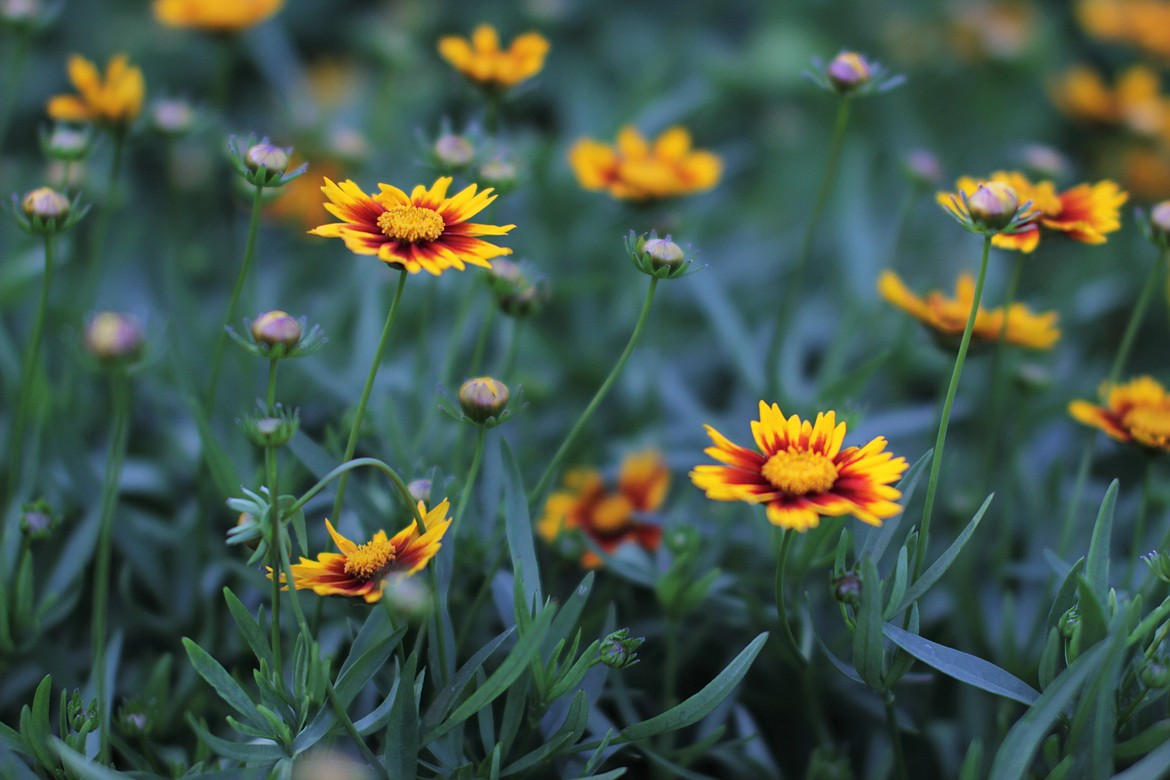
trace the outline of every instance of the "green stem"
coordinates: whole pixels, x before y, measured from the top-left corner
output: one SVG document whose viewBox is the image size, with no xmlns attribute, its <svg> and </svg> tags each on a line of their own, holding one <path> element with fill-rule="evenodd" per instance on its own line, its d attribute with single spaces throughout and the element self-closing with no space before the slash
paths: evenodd
<svg viewBox="0 0 1170 780">
<path fill-rule="evenodd" d="M 903 198 L 898 210 L 890 244 L 889 255 L 892 261 L 897 256 L 897 252 L 900 247 L 902 237 L 914 203 L 922 189 L 922 185 L 914 183 Z"/>
<path fill-rule="evenodd" d="M 981 301 L 988 265 L 992 236 L 984 235 L 981 263 L 971 308 L 959 348 L 945 398 L 939 426 L 931 459 L 931 468 L 927 485 L 925 504 L 914 559 L 913 580 L 917 579 L 922 571 L 928 544 L 930 524 L 937 490 L 945 442 L 954 401 L 962 371 L 969 347 L 976 317 Z"/>
<path fill-rule="evenodd" d="M 908 778 L 900 730 L 896 713 L 893 694 L 887 691 L 883 696 L 886 715 L 886 722 L 890 737 L 894 760 L 894 777 L 898 780 L 904 780 Z"/>
<path fill-rule="evenodd" d="M 93 673 L 102 721 L 99 754 L 99 762 L 108 765 L 110 756 L 110 699 L 105 658 L 108 616 L 109 586 L 114 513 L 118 497 L 122 468 L 128 443 L 130 402 L 128 373 L 124 367 L 118 367 L 112 375 L 113 430 L 102 493 L 93 592 L 92 655 L 94 659 Z"/>
<path fill-rule="evenodd" d="M 5 141 L 13 107 L 19 86 L 23 83 L 22 75 L 31 40 L 31 33 L 27 30 L 21 30 L 18 34 L 17 47 L 7 70 L 7 87 L 0 110 L 0 148 L 2 148 Z"/>
<path fill-rule="evenodd" d="M 270 564 L 274 570 L 281 567 L 282 556 L 278 545 L 284 545 L 279 506 L 277 448 L 265 446 L 265 467 L 270 506 L 267 518 Z M 283 672 L 281 630 L 281 589 L 278 577 L 272 577 L 271 630 L 271 641 L 273 653 L 274 669 L 277 679 L 283 682 L 284 678 Z M 266 413 L 271 413 L 274 406 L 278 360 L 272 359 L 269 363 L 268 378 L 266 392 Z"/>
<path fill-rule="evenodd" d="M 344 454 L 343 461 L 350 461 L 355 451 L 365 412 L 380 365 L 382 361 L 397 314 L 408 274 L 404 269 L 399 271 L 400 277 L 376 351 L 357 407 Z M 348 480 L 348 471 L 341 475 L 332 509 L 331 516 L 334 522 L 338 521 Z M 407 490 L 407 503 L 412 506 Z"/>
<path fill-rule="evenodd" d="M 104 249 L 111 218 L 117 204 L 117 188 L 121 170 L 126 136 L 126 128 L 117 128 L 112 131 L 113 147 L 104 204 L 97 214 L 93 230 L 90 236 L 90 251 L 87 259 L 88 265 L 84 290 L 92 294 L 97 288 L 102 268 L 100 260 Z"/>
<path fill-rule="evenodd" d="M 507 346 L 500 370 L 499 376 L 505 379 L 511 379 L 519 344 L 521 332 L 522 321 L 514 316 L 511 320 Z"/>
<path fill-rule="evenodd" d="M 253 263 L 261 211 L 263 187 L 257 185 L 253 196 L 252 207 L 244 256 L 240 270 L 232 290 L 224 328 L 220 330 L 214 353 L 209 383 L 206 395 L 206 409 L 210 412 L 214 405 L 221 370 L 224 351 L 228 340 L 227 328 L 234 323 L 238 313 L 239 302 Z"/>
<path fill-rule="evenodd" d="M 776 526 L 776 533 L 777 563 L 775 576 L 774 589 L 778 620 L 787 650 L 796 666 L 803 668 L 806 664 L 806 660 L 795 637 L 788 617 L 785 600 L 785 588 L 787 564 L 793 541 L 796 532 Z"/>
<path fill-rule="evenodd" d="M 663 667 L 663 708 L 664 712 L 674 707 L 677 703 L 676 687 L 678 674 L 679 656 L 679 622 L 677 618 L 668 615 L 666 619 L 665 634 L 665 657 Z"/>
<path fill-rule="evenodd" d="M 1095 430 L 1091 435 L 1082 454 L 1061 533 L 1058 549 L 1058 554 L 1061 558 L 1065 557 L 1072 540 L 1077 518 L 1077 513 L 1092 464 L 1097 437 Z"/>
<path fill-rule="evenodd" d="M 1115 385 L 1119 380 L 1133 345 L 1137 331 L 1152 299 L 1154 291 L 1157 286 L 1157 279 L 1163 263 L 1170 259 L 1170 248 L 1162 252 L 1152 265 L 1137 302 L 1132 311 L 1110 371 L 1108 382 L 1110 386 Z"/>
<path fill-rule="evenodd" d="M 463 489 L 459 500 L 459 504 L 456 508 L 450 532 L 453 538 L 460 525 L 460 521 L 467 506 L 470 502 L 472 492 L 481 462 L 484 449 L 485 430 L 484 426 L 477 426 L 476 442 L 472 461 L 465 478 Z"/>
<path fill-rule="evenodd" d="M 594 412 L 607 395 L 632 354 L 648 317 L 658 281 L 657 277 L 651 277 L 648 289 L 640 315 L 633 332 L 620 358 L 558 449 L 535 487 L 529 495 L 529 505 L 534 505 L 540 500 L 548 486 L 550 480 L 566 456 L 569 450 Z"/>
</svg>

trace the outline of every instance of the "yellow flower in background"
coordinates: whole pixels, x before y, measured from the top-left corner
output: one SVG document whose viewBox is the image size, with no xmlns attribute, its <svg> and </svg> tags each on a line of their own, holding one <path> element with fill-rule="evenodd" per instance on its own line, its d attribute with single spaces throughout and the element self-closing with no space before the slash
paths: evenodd
<svg viewBox="0 0 1170 780">
<path fill-rule="evenodd" d="M 680 126 L 670 127 L 651 144 L 633 126 L 624 126 L 618 134 L 616 147 L 591 139 L 581 139 L 569 151 L 569 160 L 581 186 L 588 190 L 604 190 L 618 199 L 645 200 L 682 196 L 711 189 L 718 183 L 722 172 L 722 163 L 719 157 L 707 150 L 693 150 L 690 133 Z"/>
<path fill-rule="evenodd" d="M 474 31 L 470 40 L 459 36 L 443 36 L 438 43 L 439 54 L 470 81 L 484 88 L 501 91 L 508 89 L 534 76 L 542 69 L 549 47 L 549 41 L 536 32 L 527 32 L 515 38 L 508 49 L 501 50 L 498 33 L 492 25 L 481 24 Z"/>
<path fill-rule="evenodd" d="M 466 263 L 491 269 L 490 258 L 511 254 L 512 249 L 498 246 L 477 237 L 506 235 L 515 225 L 498 226 L 466 222 L 495 199 L 491 187 L 478 192 L 474 183 L 449 198 L 446 194 L 453 178 L 441 176 L 429 190 L 422 185 L 416 186 L 410 195 L 391 185 L 379 184 L 380 192 L 371 196 L 363 192 L 354 182 L 347 180 L 338 184 L 326 177 L 321 191 L 327 196 L 326 210 L 343 221 L 310 229 L 309 234 L 342 239 L 348 249 L 356 254 L 376 256 L 385 263 L 402 267 L 412 275 L 424 270 L 436 277 L 449 267 L 463 271 Z"/>
<path fill-rule="evenodd" d="M 885 451 L 886 439 L 878 436 L 863 447 L 842 448 L 847 424 L 837 423 L 834 410 L 818 414 L 814 423 L 793 415 L 785 419 L 778 405 L 759 401 L 759 421 L 752 421 L 751 428 L 758 451 L 736 445 L 709 425 L 704 427 L 715 445 L 706 449 L 704 453 L 725 465 L 697 465 L 690 475 L 693 482 L 712 500 L 765 504 L 768 521 L 779 527 L 804 531 L 818 526 L 821 517 L 851 515 L 868 524 L 877 526 L 903 509 L 896 502 L 902 495 L 894 486 L 908 467 L 906 460 Z"/>
<path fill-rule="evenodd" d="M 925 298 L 921 298 L 908 289 L 898 275 L 891 271 L 885 271 L 878 280 L 878 291 L 887 301 L 910 314 L 945 339 L 957 344 L 963 333 L 974 301 L 974 280 L 971 274 L 962 274 L 956 284 L 955 297 L 949 298 L 939 291 L 932 291 Z M 1005 341 L 1010 344 L 1033 349 L 1049 349 L 1060 339 L 1057 312 L 1035 314 L 1022 304 L 1014 303 L 1009 308 Z M 1003 329 L 1004 313 L 1002 309 L 987 310 L 979 307 L 971 338 L 988 342 L 998 342 Z"/>
<path fill-rule="evenodd" d="M 1124 384 L 1102 386 L 1102 395 L 1106 398 L 1104 406 L 1077 399 L 1069 404 L 1068 411 L 1077 421 L 1101 430 L 1111 437 L 1122 442 L 1134 442 L 1148 449 L 1170 451 L 1170 396 L 1159 382 L 1148 376 L 1143 376 Z"/>
<path fill-rule="evenodd" d="M 173 27 L 191 28 L 220 33 L 236 32 L 252 27 L 266 20 L 281 10 L 285 0 L 154 0 L 153 11 L 156 18 L 162 24 Z"/>
<path fill-rule="evenodd" d="M 616 491 L 608 490 L 599 472 L 592 469 L 571 469 L 564 477 L 564 488 L 550 495 L 537 526 L 538 534 L 547 541 L 552 542 L 565 533 L 580 532 L 607 553 L 613 553 L 623 543 L 632 542 L 650 551 L 656 550 L 661 540 L 662 530 L 660 525 L 646 521 L 639 516 L 661 508 L 670 483 L 670 473 L 660 453 L 650 450 L 629 456 L 622 462 Z M 602 566 L 602 559 L 591 550 L 586 550 L 581 557 L 582 567 L 593 568 Z"/>
<path fill-rule="evenodd" d="M 1099 74 L 1089 66 L 1079 65 L 1070 69 L 1052 85 L 1051 91 L 1056 105 L 1073 118 L 1106 124 L 1121 124 L 1141 135 L 1156 136 L 1166 131 L 1170 116 L 1170 102 L 1162 96 L 1159 74 L 1154 69 L 1141 65 L 1130 67 L 1118 77 L 1115 90 L 1111 91 Z"/>
<path fill-rule="evenodd" d="M 1076 15 L 1082 27 L 1091 35 L 1103 40 L 1133 45 L 1155 55 L 1170 58 L 1170 4 L 1162 0 L 1081 0 L 1075 7 Z"/>
<path fill-rule="evenodd" d="M 60 95 L 50 98 L 46 107 L 48 115 L 55 120 L 70 122 L 91 122 L 125 126 L 135 119 L 141 111 L 145 94 L 145 86 L 142 70 L 130 65 L 127 54 L 117 54 L 108 61 L 104 80 L 94 63 L 75 53 L 68 61 L 68 76 L 79 95 Z"/>
</svg>

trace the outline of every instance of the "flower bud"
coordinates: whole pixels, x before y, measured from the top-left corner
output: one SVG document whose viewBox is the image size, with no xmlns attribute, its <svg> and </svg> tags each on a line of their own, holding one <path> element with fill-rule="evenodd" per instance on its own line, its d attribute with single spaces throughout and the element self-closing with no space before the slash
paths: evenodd
<svg viewBox="0 0 1170 780">
<path fill-rule="evenodd" d="M 466 381 L 460 388 L 458 395 L 459 401 L 465 415 L 476 423 L 483 423 L 499 415 L 506 407 L 510 397 L 509 389 L 501 382 L 490 377 L 478 377 Z"/>
<path fill-rule="evenodd" d="M 288 411 L 278 404 L 275 410 L 269 413 L 257 413 L 244 418 L 242 424 L 245 435 L 253 445 L 262 448 L 277 448 L 286 445 L 299 429 L 300 421 L 299 410 Z"/>
<path fill-rule="evenodd" d="M 279 310 L 273 310 L 260 315 L 251 324 L 251 330 L 253 337 L 258 344 L 272 348 L 281 347 L 285 350 L 293 349 L 300 341 L 302 336 L 302 328 L 300 323 L 286 312 Z"/>
<path fill-rule="evenodd" d="M 1014 188 L 1002 182 L 991 181 L 980 183 L 976 191 L 967 200 L 968 211 L 974 223 L 983 228 L 994 231 L 1000 230 L 1008 226 L 1015 217 L 1019 209 L 1018 197 Z"/>
<path fill-rule="evenodd" d="M 450 133 L 446 133 L 439 137 L 435 142 L 432 149 L 435 160 L 442 166 L 446 168 L 457 169 L 465 167 L 473 161 L 475 154 L 475 150 L 471 143 L 466 137 Z"/>
<path fill-rule="evenodd" d="M 1058 619 L 1058 631 L 1067 639 L 1072 639 L 1074 635 L 1079 629 L 1081 619 L 1078 611 L 1075 607 L 1071 607 Z"/>
<path fill-rule="evenodd" d="M 514 189 L 518 179 L 518 172 L 516 166 L 505 158 L 499 157 L 494 157 L 481 165 L 479 169 L 478 181 L 481 185 L 494 188 L 499 194 L 504 194 Z"/>
<path fill-rule="evenodd" d="M 643 252 L 649 256 L 651 264 L 655 269 L 666 268 L 677 268 L 684 262 L 685 258 L 684 252 L 678 244 L 672 241 L 668 234 L 665 239 L 657 238 L 652 238 L 646 241 L 642 248 Z"/>
<path fill-rule="evenodd" d="M 90 354 L 105 363 L 131 362 L 141 356 L 145 341 L 144 333 L 137 321 L 127 315 L 109 311 L 96 314 L 89 322 L 84 335 L 86 347 Z"/>
<path fill-rule="evenodd" d="M 1158 689 L 1170 687 L 1170 668 L 1165 657 L 1156 657 L 1149 659 L 1143 659 L 1138 666 L 1138 677 L 1147 688 Z"/>
<path fill-rule="evenodd" d="M 185 100 L 174 98 L 164 98 L 154 102 L 151 108 L 150 117 L 152 125 L 159 133 L 169 136 L 182 136 L 191 131 L 195 124 L 196 114 L 192 106 Z"/>
<path fill-rule="evenodd" d="M 140 702 L 130 701 L 120 707 L 117 716 L 118 725 L 125 734 L 136 737 L 148 736 L 153 724 L 145 711 L 145 707 Z"/>
<path fill-rule="evenodd" d="M 1150 568 L 1152 574 L 1164 583 L 1170 584 L 1170 555 L 1164 552 L 1154 550 L 1145 555 L 1141 556 L 1141 560 Z"/>
<path fill-rule="evenodd" d="M 1154 206 L 1150 212 L 1149 223 L 1152 234 L 1159 242 L 1170 242 L 1170 200 L 1159 202 Z"/>
<path fill-rule="evenodd" d="M 429 504 L 432 484 L 431 480 L 423 478 L 410 481 L 407 486 L 408 491 L 414 501 Z"/>
<path fill-rule="evenodd" d="M 638 659 L 636 651 L 645 641 L 644 637 L 629 637 L 629 628 L 624 628 L 606 635 L 599 648 L 599 655 L 601 662 L 612 668 L 623 669 L 638 663 Z"/>
<path fill-rule="evenodd" d="M 924 187 L 932 187 L 937 185 L 941 179 L 941 167 L 937 156 L 925 149 L 916 149 L 908 153 L 903 159 L 903 169 L 907 177 L 913 184 Z"/>
<path fill-rule="evenodd" d="M 241 512 L 238 517 L 232 537 L 236 537 L 241 541 L 237 542 L 243 544 L 253 551 L 257 549 L 262 532 L 259 524 L 253 515 L 247 512 Z"/>
<path fill-rule="evenodd" d="M 22 201 L 22 208 L 25 214 L 31 218 L 43 220 L 62 220 L 68 215 L 71 208 L 71 203 L 67 197 L 53 189 L 48 187 L 41 187 L 26 194 Z"/>
<path fill-rule="evenodd" d="M 861 579 L 856 572 L 850 571 L 834 579 L 832 583 L 834 597 L 839 603 L 855 606 L 860 603 L 862 587 Z"/>
<path fill-rule="evenodd" d="M 48 135 L 41 135 L 41 147 L 45 155 L 51 159 L 72 162 L 84 159 L 91 150 L 92 134 L 86 130 L 82 130 L 66 125 L 56 125 Z"/>
<path fill-rule="evenodd" d="M 20 522 L 20 531 L 31 541 L 43 540 L 50 537 L 57 521 L 49 505 L 41 499 L 30 504 L 25 504 L 22 508 L 22 514 Z"/>
<path fill-rule="evenodd" d="M 16 28 L 22 28 L 34 25 L 38 20 L 43 9 L 40 0 L 1 0 L 0 5 L 0 22 Z"/>
<path fill-rule="evenodd" d="M 266 142 L 261 142 L 250 147 L 245 154 L 245 163 L 250 171 L 258 171 L 262 168 L 271 173 L 282 173 L 287 169 L 289 162 L 289 154 L 286 150 Z"/>
<path fill-rule="evenodd" d="M 872 76 L 871 66 L 861 55 L 851 51 L 842 51 L 830 62 L 825 71 L 827 77 L 839 94 L 848 94 L 867 84 Z"/>
</svg>

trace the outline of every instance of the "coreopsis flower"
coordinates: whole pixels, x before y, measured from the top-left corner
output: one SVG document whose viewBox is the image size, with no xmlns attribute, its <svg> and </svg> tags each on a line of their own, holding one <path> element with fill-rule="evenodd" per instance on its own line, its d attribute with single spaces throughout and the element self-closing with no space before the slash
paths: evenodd
<svg viewBox="0 0 1170 780">
<path fill-rule="evenodd" d="M 1075 7 L 1076 15 L 1083 28 L 1091 35 L 1103 40 L 1129 44 L 1161 57 L 1170 57 L 1170 5 L 1160 0 L 1082 0 Z"/>
<path fill-rule="evenodd" d="M 687 195 L 711 189 L 719 182 L 723 165 L 719 157 L 709 151 L 693 149 L 690 133 L 682 127 L 670 127 L 651 144 L 633 126 L 624 126 L 619 133 L 615 147 L 592 139 L 581 139 L 569 151 L 569 160 L 581 186 L 588 190 L 606 190 L 613 198 L 635 200 L 652 200 Z"/>
<path fill-rule="evenodd" d="M 285 0 L 154 0 L 153 11 L 157 20 L 165 26 L 198 29 L 215 33 L 234 33 L 254 26 L 266 20 L 281 10 Z"/>
<path fill-rule="evenodd" d="M 343 536 L 326 519 L 326 527 L 340 553 L 319 553 L 316 561 L 302 557 L 300 563 L 291 567 L 294 589 L 312 589 L 317 595 L 338 595 L 363 598 L 366 603 L 375 603 L 381 599 L 387 577 L 394 575 L 411 575 L 423 569 L 441 547 L 440 541 L 452 522 L 448 516 L 449 502 L 445 499 L 429 512 L 421 501 L 418 505 L 419 514 L 424 517 L 425 533 L 419 534 L 417 520 L 391 538 L 380 529 L 371 540 L 359 545 Z"/>
<path fill-rule="evenodd" d="M 1161 94 L 1160 79 L 1156 70 L 1144 65 L 1136 65 L 1126 70 L 1118 77 L 1115 89 L 1111 91 L 1099 74 L 1091 67 L 1080 65 L 1070 69 L 1051 86 L 1052 97 L 1058 107 L 1073 118 L 1104 124 L 1121 124 L 1139 135 L 1156 136 L 1165 130 L 1170 119 L 1170 101 Z"/>
<path fill-rule="evenodd" d="M 474 31 L 470 40 L 457 36 L 443 36 L 438 43 L 439 54 L 466 78 L 478 86 L 493 91 L 504 91 L 534 76 L 542 69 L 549 47 L 549 41 L 536 32 L 527 32 L 515 38 L 508 49 L 501 49 L 498 33 L 491 25 L 481 24 Z"/>
<path fill-rule="evenodd" d="M 963 274 L 957 279 L 954 298 L 948 298 L 940 291 L 932 291 L 923 299 L 907 288 L 899 276 L 891 271 L 885 271 L 878 280 L 878 291 L 887 301 L 910 314 L 931 329 L 944 343 L 957 345 L 962 336 L 974 302 L 974 280 L 971 274 Z M 1035 314 L 1022 304 L 1014 303 L 1008 308 L 1007 328 L 1004 338 L 1007 343 L 1033 349 L 1047 349 L 1053 346 L 1060 337 L 1060 330 L 1056 325 L 1059 316 L 1055 311 Z M 972 339 L 988 342 L 999 341 L 1003 328 L 1005 314 L 1002 308 L 989 310 L 979 307 L 972 333 Z"/>
<path fill-rule="evenodd" d="M 145 84 L 142 72 L 139 68 L 130 65 L 127 54 L 117 54 L 108 61 L 104 79 L 93 62 L 75 54 L 68 60 L 68 76 L 79 94 L 54 96 L 48 101 L 46 109 L 51 118 L 67 122 L 91 122 L 120 127 L 126 126 L 138 116 L 142 108 L 145 94 Z"/>
<path fill-rule="evenodd" d="M 690 474 L 692 481 L 712 500 L 765 504 L 767 520 L 777 526 L 802 532 L 818 526 L 822 516 L 853 516 L 867 524 L 880 526 L 883 520 L 900 512 L 900 491 L 893 487 L 908 467 L 906 460 L 885 451 L 886 438 L 878 436 L 862 447 L 842 448 L 847 424 L 836 422 L 835 411 L 819 413 L 813 423 L 796 415 L 785 418 L 778 405 L 759 401 L 759 421 L 753 421 L 751 427 L 758 451 L 735 445 L 710 425 L 704 426 L 715 445 L 706 449 L 704 453 L 725 465 L 697 465 Z"/>
<path fill-rule="evenodd" d="M 1082 400 L 1072 401 L 1068 407 L 1069 414 L 1080 422 L 1099 429 L 1118 441 L 1136 443 L 1150 450 L 1170 451 L 1170 396 L 1162 385 L 1152 377 L 1142 376 L 1123 384 L 1102 386 L 1101 394 L 1105 399 L 1103 406 Z"/>
<path fill-rule="evenodd" d="M 663 504 L 670 482 L 670 473 L 659 452 L 651 450 L 629 456 L 622 462 L 616 490 L 609 490 L 598 471 L 584 468 L 570 470 L 563 479 L 563 488 L 551 494 L 546 503 L 536 531 L 550 543 L 566 533 L 581 533 L 606 553 L 613 553 L 623 543 L 632 542 L 648 550 L 656 550 L 662 538 L 661 525 L 644 520 L 641 515 L 656 511 Z M 595 568 L 602 565 L 602 559 L 590 549 L 581 555 L 581 566 Z"/>
<path fill-rule="evenodd" d="M 415 275 L 423 269 L 436 277 L 449 268 L 465 270 L 465 263 L 490 268 L 490 258 L 511 254 L 511 249 L 495 245 L 477 236 L 507 234 L 515 225 L 498 226 L 466 222 L 495 199 L 491 188 L 477 192 L 477 185 L 471 184 L 452 197 L 445 196 L 453 178 L 441 176 L 429 190 L 420 184 L 409 194 L 391 185 L 379 184 L 380 192 L 371 196 L 363 192 L 354 182 L 347 180 L 338 184 L 327 178 L 321 190 L 329 200 L 325 205 L 326 210 L 343 221 L 315 227 L 308 233 L 321 236 L 341 238 L 350 251 L 360 255 L 372 255 L 389 264 L 398 266 Z"/>
</svg>

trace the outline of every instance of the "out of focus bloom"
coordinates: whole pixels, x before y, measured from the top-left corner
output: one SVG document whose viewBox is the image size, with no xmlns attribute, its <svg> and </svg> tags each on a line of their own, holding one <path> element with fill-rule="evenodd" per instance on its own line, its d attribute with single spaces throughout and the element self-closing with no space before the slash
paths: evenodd
<svg viewBox="0 0 1170 780">
<path fill-rule="evenodd" d="M 505 384 L 489 376 L 471 378 L 464 382 L 459 389 L 458 398 L 464 414 L 473 421 L 481 424 L 499 416 L 507 405 L 510 398 L 510 392 Z"/>
<path fill-rule="evenodd" d="M 878 289 L 883 298 L 895 306 L 907 312 L 933 330 L 943 343 L 957 345 L 963 333 L 974 302 L 974 278 L 969 274 L 962 274 L 957 281 L 954 298 L 949 298 L 939 291 L 932 291 L 924 298 L 920 298 L 908 289 L 898 275 L 891 271 L 885 271 L 879 279 Z M 1034 314 L 1024 304 L 1014 303 L 1009 308 L 1005 341 L 1010 344 L 1033 349 L 1047 349 L 1052 347 L 1060 337 L 1057 312 Z M 973 339 L 989 342 L 999 341 L 1004 323 L 1004 310 L 979 308 L 972 333 Z"/>
<path fill-rule="evenodd" d="M 1018 0 L 969 0 L 969 2 L 947 6 L 949 48 L 964 61 L 978 61 L 983 59 L 1008 60 L 1023 55 L 1035 39 L 1037 10 L 1032 3 Z"/>
<path fill-rule="evenodd" d="M 417 520 L 390 539 L 384 531 L 378 531 L 371 541 L 359 545 L 343 536 L 326 519 L 326 527 L 340 553 L 320 553 L 315 561 L 302 557 L 299 564 L 291 566 L 294 588 L 311 589 L 318 595 L 338 595 L 363 598 L 366 603 L 375 603 L 382 598 L 385 579 L 392 575 L 410 575 L 422 570 L 441 547 L 440 541 L 452 522 L 448 517 L 449 502 L 445 499 L 428 513 L 423 503 L 419 502 L 418 511 L 424 518 L 426 533 L 419 534 Z"/>
<path fill-rule="evenodd" d="M 46 112 L 54 119 L 69 122 L 92 122 L 124 127 L 134 120 L 141 111 L 145 94 L 145 86 L 142 70 L 130 65 L 127 54 L 113 56 L 107 65 L 104 80 L 95 64 L 76 54 L 68 60 L 68 75 L 78 95 L 59 95 L 49 99 Z"/>
<path fill-rule="evenodd" d="M 301 341 L 303 330 L 301 323 L 286 312 L 279 310 L 272 310 L 259 315 L 251 324 L 250 328 L 254 339 L 259 344 L 269 348 L 282 347 L 286 350 L 292 349 Z"/>
<path fill-rule="evenodd" d="M 281 10 L 285 0 L 154 0 L 153 11 L 157 20 L 165 26 L 198 29 L 215 33 L 233 33 L 252 27 L 266 20 Z"/>
<path fill-rule="evenodd" d="M 121 313 L 106 311 L 94 315 L 87 325 L 84 336 L 85 345 L 88 352 L 102 362 L 111 364 L 132 362 L 141 355 L 145 341 L 145 335 L 141 327 L 135 319 Z"/>
<path fill-rule="evenodd" d="M 819 526 L 820 517 L 852 515 L 863 522 L 877 526 L 903 509 L 896 502 L 902 495 L 894 486 L 908 466 L 906 460 L 885 451 L 886 439 L 878 436 L 863 447 L 842 448 L 847 424 L 836 422 L 835 411 L 819 413 L 814 423 L 793 415 L 786 419 L 777 405 L 759 401 L 759 418 L 751 426 L 758 452 L 735 444 L 710 426 L 704 426 L 715 445 L 706 449 L 704 453 L 725 465 L 697 465 L 690 474 L 692 481 L 712 500 L 765 504 L 767 519 L 778 527 L 803 531 Z"/>
<path fill-rule="evenodd" d="M 1081 400 L 1075 400 L 1069 404 L 1068 411 L 1079 422 L 1098 428 L 1114 439 L 1123 442 L 1134 442 L 1151 450 L 1170 451 L 1170 396 L 1159 382 L 1148 376 L 1132 379 L 1129 383 L 1102 387 L 1102 395 L 1105 399 L 1104 406 Z"/>
<path fill-rule="evenodd" d="M 371 196 L 363 192 L 354 182 L 347 180 L 338 184 L 327 178 L 321 190 L 329 200 L 325 205 L 326 210 L 344 222 L 319 226 L 310 230 L 311 234 L 342 239 L 348 249 L 355 254 L 376 256 L 382 261 L 416 274 L 423 270 L 438 277 L 445 269 L 465 270 L 465 263 L 490 268 L 490 258 L 511 254 L 512 249 L 497 246 L 477 237 L 487 235 L 506 235 L 515 225 L 498 226 L 466 222 L 495 199 L 490 188 L 477 192 L 477 185 L 472 184 L 450 198 L 446 194 L 453 178 L 441 176 L 429 190 L 420 184 L 408 195 L 392 185 L 379 184 L 380 192 Z"/>
<path fill-rule="evenodd" d="M 49 187 L 41 187 L 27 193 L 22 197 L 16 194 L 12 195 L 12 213 L 19 227 L 29 233 L 40 235 L 50 235 L 66 230 L 83 217 L 88 210 L 88 206 L 78 208 L 76 201 L 71 201 L 63 194 Z"/>
<path fill-rule="evenodd" d="M 1147 52 L 1170 59 L 1170 5 L 1162 0 L 1081 0 L 1075 7 L 1077 17 L 1083 28 L 1091 35 L 1103 40 L 1133 45 Z"/>
<path fill-rule="evenodd" d="M 549 47 L 549 42 L 537 32 L 530 32 L 517 36 L 507 50 L 501 50 L 498 34 L 494 27 L 482 23 L 474 31 L 470 40 L 459 36 L 443 36 L 438 43 L 439 54 L 468 80 L 481 87 L 495 91 L 504 91 L 534 76 L 542 69 Z"/>
<path fill-rule="evenodd" d="M 581 186 L 588 190 L 606 190 L 614 199 L 647 200 L 681 196 L 712 189 L 718 182 L 722 171 L 722 163 L 719 157 L 709 151 L 692 149 L 691 136 L 687 130 L 677 126 L 668 129 L 651 144 L 633 126 L 625 126 L 619 132 L 615 147 L 592 139 L 581 139 L 569 151 L 569 160 Z"/>
<path fill-rule="evenodd" d="M 1161 94 L 1159 74 L 1154 69 L 1143 65 L 1133 66 L 1118 76 L 1115 90 L 1110 90 L 1100 75 L 1091 67 L 1080 65 L 1070 69 L 1051 86 L 1052 98 L 1059 108 L 1073 118 L 1104 124 L 1121 124 L 1139 135 L 1156 136 L 1164 132 L 1170 119 L 1170 102 Z"/>
<path fill-rule="evenodd" d="M 663 504 L 670 482 L 670 473 L 659 452 L 647 451 L 626 457 L 621 466 L 616 491 L 609 490 L 598 471 L 591 469 L 572 469 L 564 476 L 562 489 L 551 494 L 547 501 L 537 527 L 538 533 L 550 543 L 566 533 L 581 533 L 606 553 L 612 553 L 623 543 L 632 542 L 648 550 L 658 549 L 662 535 L 661 525 L 643 520 L 640 515 L 656 511 Z M 591 569 L 602 565 L 602 559 L 590 549 L 581 555 L 581 565 Z"/>
<path fill-rule="evenodd" d="M 850 51 L 841 51 L 828 65 L 825 69 L 826 76 L 840 94 L 848 94 L 863 86 L 870 81 L 872 75 L 870 63 L 860 54 Z"/>
<path fill-rule="evenodd" d="M 520 318 L 536 315 L 548 300 L 550 293 L 548 281 L 542 276 L 534 276 L 522 269 L 519 265 L 505 258 L 494 261 L 488 277 L 489 284 L 501 310 L 509 316 Z"/>
<path fill-rule="evenodd" d="M 1149 230 L 1151 239 L 1160 246 L 1170 247 L 1170 199 L 1156 204 L 1151 210 L 1149 217 Z"/>
</svg>

